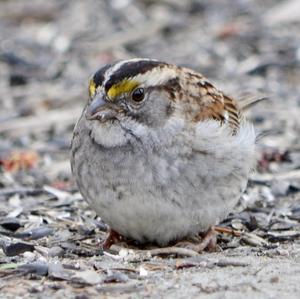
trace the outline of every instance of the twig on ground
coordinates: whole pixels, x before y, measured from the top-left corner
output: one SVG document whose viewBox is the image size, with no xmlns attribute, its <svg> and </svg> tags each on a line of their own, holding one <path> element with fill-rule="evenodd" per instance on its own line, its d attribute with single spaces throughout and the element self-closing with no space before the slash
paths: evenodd
<svg viewBox="0 0 300 299">
<path fill-rule="evenodd" d="M 151 258 L 149 257 L 159 256 L 178 255 L 176 256 L 192 257 L 200 255 L 195 251 L 190 249 L 189 249 L 177 247 L 169 247 L 159 248 L 149 249 L 139 250 L 141 249 L 124 248 L 115 244 L 110 247 L 110 251 L 112 251 L 119 254 L 122 250 L 126 250 L 130 251 L 134 254 L 141 256 L 142 259 L 146 258 L 147 259 Z M 113 254 L 105 252 L 105 254 L 110 256 Z"/>
<path fill-rule="evenodd" d="M 167 247 L 163 248 L 158 248 L 147 250 L 142 250 L 146 253 L 148 252 L 152 256 L 169 255 L 186 256 L 191 257 L 199 255 L 196 251 L 189 249 L 177 247 Z"/>
<path fill-rule="evenodd" d="M 242 234 L 242 232 L 235 230 L 231 228 L 218 226 L 215 226 L 214 228 L 216 232 L 220 233 L 224 233 L 234 235 L 232 236 L 240 237 Z"/>
</svg>

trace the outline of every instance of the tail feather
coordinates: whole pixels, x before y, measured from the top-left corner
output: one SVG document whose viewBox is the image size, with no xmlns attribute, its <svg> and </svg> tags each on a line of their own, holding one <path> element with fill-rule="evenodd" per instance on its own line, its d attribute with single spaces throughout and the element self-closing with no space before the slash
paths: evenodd
<svg viewBox="0 0 300 299">
<path fill-rule="evenodd" d="M 249 109 L 253 106 L 262 101 L 269 100 L 270 98 L 269 96 L 265 95 L 251 95 L 249 96 L 243 97 L 242 99 L 238 100 L 238 104 L 240 109 L 243 111 L 245 111 Z"/>
</svg>

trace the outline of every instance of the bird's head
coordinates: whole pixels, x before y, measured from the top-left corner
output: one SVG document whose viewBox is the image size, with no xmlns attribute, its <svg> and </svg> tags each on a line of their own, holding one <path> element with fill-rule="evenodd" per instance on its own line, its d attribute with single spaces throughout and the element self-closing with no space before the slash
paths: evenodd
<svg viewBox="0 0 300 299">
<path fill-rule="evenodd" d="M 117 120 L 121 121 L 122 118 L 133 118 L 146 123 L 151 126 L 159 125 L 166 115 L 170 113 L 171 95 L 172 89 L 177 88 L 176 83 L 179 85 L 178 76 L 178 70 L 172 65 L 154 60 L 146 59 L 132 59 L 119 62 L 111 65 L 107 65 L 97 71 L 90 81 L 89 88 L 89 95 L 90 99 L 86 113 L 87 120 L 96 120 L 103 123 L 109 121 Z"/>
<path fill-rule="evenodd" d="M 94 76 L 90 79 L 89 88 L 89 100 L 85 112 L 85 117 L 91 129 L 95 140 L 101 143 L 107 143 L 113 145 L 129 141 L 123 140 L 145 133 L 150 130 L 164 126 L 174 110 L 174 99 L 176 92 L 180 89 L 179 74 L 179 69 L 175 66 L 159 61 L 147 59 L 132 59 L 105 66 L 96 72 Z"/>
</svg>

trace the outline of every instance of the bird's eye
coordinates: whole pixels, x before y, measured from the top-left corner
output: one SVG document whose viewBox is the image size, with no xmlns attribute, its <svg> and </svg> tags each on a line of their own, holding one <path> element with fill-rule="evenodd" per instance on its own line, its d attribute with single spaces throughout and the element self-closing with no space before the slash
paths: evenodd
<svg viewBox="0 0 300 299">
<path fill-rule="evenodd" d="M 134 102 L 141 102 L 144 98 L 144 89 L 142 88 L 138 88 L 136 89 L 132 92 L 132 93 L 131 97 Z"/>
</svg>

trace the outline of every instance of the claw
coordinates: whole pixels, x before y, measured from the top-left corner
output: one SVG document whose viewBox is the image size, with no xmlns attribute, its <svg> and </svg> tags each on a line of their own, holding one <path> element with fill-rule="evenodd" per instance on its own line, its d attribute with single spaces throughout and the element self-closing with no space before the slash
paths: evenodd
<svg viewBox="0 0 300 299">
<path fill-rule="evenodd" d="M 102 244 L 102 248 L 105 249 L 109 249 L 112 245 L 121 241 L 122 237 L 119 233 L 111 229 L 109 229 L 109 231 L 108 235 Z"/>
<path fill-rule="evenodd" d="M 200 234 L 200 235 L 202 239 L 200 243 L 198 244 L 194 244 L 190 242 L 180 242 L 175 245 L 175 246 L 184 247 L 195 251 L 199 253 L 203 252 L 206 248 L 209 252 L 217 251 L 218 248 L 216 238 L 217 233 L 216 232 L 214 229 L 214 227 L 211 227 L 207 232 L 203 233 Z"/>
</svg>

